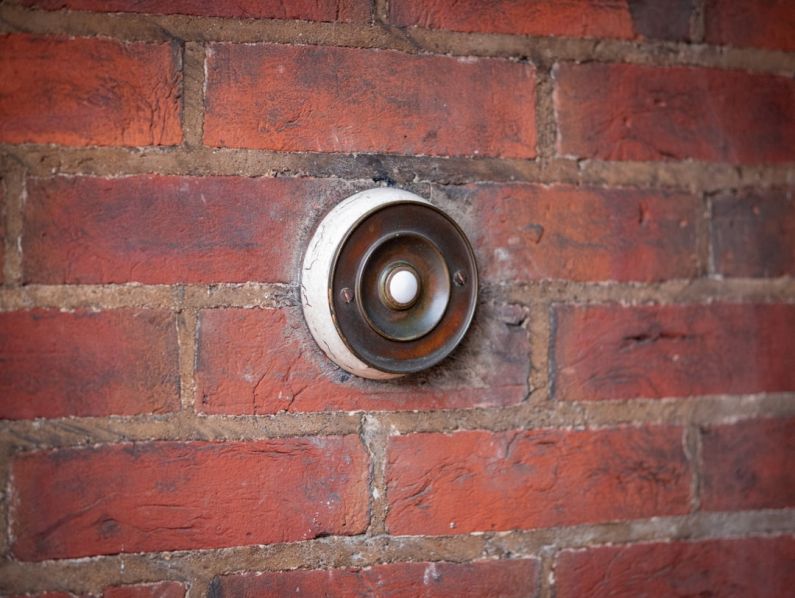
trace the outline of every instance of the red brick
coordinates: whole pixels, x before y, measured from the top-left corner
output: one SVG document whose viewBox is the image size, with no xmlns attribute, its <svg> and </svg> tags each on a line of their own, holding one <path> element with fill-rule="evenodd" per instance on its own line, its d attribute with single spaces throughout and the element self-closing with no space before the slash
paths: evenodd
<svg viewBox="0 0 795 598">
<path fill-rule="evenodd" d="M 791 78 L 726 70 L 679 67 L 664 68 L 629 64 L 565 64 L 555 68 L 555 102 L 559 125 L 558 152 L 568 156 L 614 160 L 680 160 L 690 158 L 711 162 L 746 163 L 779 163 L 795 161 L 795 146 L 790 142 L 795 135 L 795 82 Z"/>
<path fill-rule="evenodd" d="M 498 0 L 491 2 L 487 9 L 480 0 L 391 0 L 389 4 L 390 21 L 401 26 L 417 26 L 434 29 L 445 29 L 459 31 L 549 36 L 631 38 L 634 32 L 628 7 L 625 1 L 585 0 L 575 0 L 564 3 L 554 0 L 542 0 L 530 3 L 516 0 Z"/>
<path fill-rule="evenodd" d="M 39 452 L 17 457 L 13 463 L 14 536 L 13 553 L 22 560 L 40 560 L 106 554 L 225 547 L 302 540 L 324 535 L 362 533 L 367 525 L 367 458 L 357 435 L 338 437 L 320 437 L 220 443 L 194 442 L 161 442 Z"/>
<path fill-rule="evenodd" d="M 493 0 L 486 6 L 479 0 L 390 0 L 390 21 L 400 26 L 417 26 L 434 29 L 444 29 L 466 32 L 480 32 L 544 36 L 633 38 L 639 35 L 672 39 L 687 39 L 692 0 L 669 0 L 660 11 L 660 5 L 653 2 L 628 2 L 624 0 L 569 0 L 565 3 L 558 0 L 536 0 L 532 2 L 521 0 Z"/>
<path fill-rule="evenodd" d="M 716 271 L 726 276 L 741 277 L 772 277 L 795 274 L 795 199 L 792 190 L 767 190 L 763 191 L 747 191 L 738 195 L 730 194 L 716 197 L 713 201 L 712 215 L 713 225 L 713 252 Z"/>
<path fill-rule="evenodd" d="M 707 43 L 733 46 L 756 47 L 774 50 L 795 51 L 795 4 L 790 0 L 707 0 L 705 7 L 705 36 Z"/>
<path fill-rule="evenodd" d="M 22 0 L 23 5 L 46 10 L 58 10 L 63 9 L 87 11 L 148 13 L 155 14 L 174 14 L 202 16 L 257 18 L 294 19 L 317 21 L 368 22 L 370 18 L 370 0 L 291 0 L 287 3 L 283 0 L 225 0 L 218 2 L 208 2 L 204 0 L 171 0 L 167 2 L 160 0 Z"/>
<path fill-rule="evenodd" d="M 199 317 L 197 372 L 197 400 L 203 413 L 268 414 L 280 411 L 376 410 L 435 409 L 499 406 L 518 403 L 526 396 L 529 368 L 527 331 L 520 325 L 525 314 L 518 308 L 482 306 L 463 348 L 456 353 L 457 359 L 446 362 L 447 378 L 436 377 L 433 384 L 428 384 L 427 375 L 394 382 L 373 382 L 353 377 L 333 366 L 310 338 L 299 309 L 218 309 L 201 311 Z"/>
<path fill-rule="evenodd" d="M 12 419 L 43 417 L 123 415 L 170 412 L 179 408 L 178 351 L 174 315 L 165 311 L 122 309 L 102 312 L 80 311 L 69 313 L 53 310 L 36 309 L 31 311 L 0 313 L 0 397 L 0 417 Z"/>
<path fill-rule="evenodd" d="M 102 145 L 142 146 L 151 145 L 175 145 L 181 143 L 180 110 L 181 80 L 177 64 L 179 49 L 169 44 L 125 43 L 96 38 L 86 39 L 46 38 L 17 34 L 0 36 L 0 141 L 8 143 L 50 143 L 75 146 Z"/>
<path fill-rule="evenodd" d="M 594 431 L 541 430 L 504 432 L 468 431 L 449 435 L 434 433 L 389 437 L 387 478 L 389 509 L 386 523 L 390 533 L 404 535 L 443 535 L 473 532 L 539 528 L 687 513 L 689 508 L 690 469 L 682 449 L 682 430 L 674 427 L 645 427 Z"/>
<path fill-rule="evenodd" d="M 102 598 L 184 598 L 186 589 L 184 585 L 178 582 L 161 582 L 152 584 L 129 585 L 107 588 L 103 591 Z"/>
<path fill-rule="evenodd" d="M 790 594 L 795 580 L 795 569 L 791 566 L 795 557 L 795 540 L 791 537 L 778 537 L 690 542 L 653 543 L 625 546 L 609 546 L 579 550 L 564 550 L 558 558 L 554 571 L 558 598 L 571 598 L 583 596 L 609 596 L 619 598 L 642 596 L 751 596 L 759 598 L 776 598 Z"/>
<path fill-rule="evenodd" d="M 795 503 L 795 419 L 763 420 L 711 427 L 703 430 L 702 465 L 703 469 L 701 503 L 703 509 L 717 511 L 793 507 Z"/>
<path fill-rule="evenodd" d="M 512 158 L 535 157 L 535 80 L 533 66 L 500 59 L 462 59 L 440 56 L 419 56 L 390 51 L 310 46 L 213 44 L 209 48 L 206 111 L 204 126 L 205 142 L 209 146 L 259 148 L 284 151 L 365 152 L 461 156 L 478 155 Z"/>
<path fill-rule="evenodd" d="M 1 178 L 0 181 L 0 218 L 2 222 L 6 222 L 5 199 L 5 189 Z M 0 226 L 0 264 L 4 264 L 5 254 L 4 256 L 5 248 L 5 226 Z M 0 267 L 0 284 L 4 284 L 5 280 L 4 267 Z"/>
<path fill-rule="evenodd" d="M 306 242 L 301 231 L 317 214 L 319 206 L 352 193 L 350 186 L 339 182 L 296 178 L 133 176 L 124 178 L 62 177 L 29 180 L 23 244 L 23 267 L 26 282 L 55 283 L 119 283 L 123 282 L 164 283 L 190 282 L 195 283 L 259 281 L 286 282 L 297 280 L 299 263 Z"/>
<path fill-rule="evenodd" d="M 791 358 L 795 351 L 795 305 L 713 304 L 707 305 L 647 306 L 627 307 L 616 305 L 580 307 L 562 306 L 554 311 L 554 342 L 552 372 L 554 376 L 554 396 L 564 400 L 587 400 L 672 397 L 726 393 L 746 393 L 795 390 L 795 373 Z"/>
<path fill-rule="evenodd" d="M 184 598 L 186 589 L 184 585 L 178 582 L 160 582 L 158 583 L 118 586 L 106 588 L 102 593 L 102 598 Z M 78 594 L 62 592 L 44 592 L 46 593 L 18 595 L 10 598 L 92 598 L 93 594 Z"/>
<path fill-rule="evenodd" d="M 475 206 L 472 225 L 473 239 L 483 277 L 491 282 L 509 282 L 545 279 L 564 279 L 582 281 L 616 280 L 649 282 L 663 279 L 696 277 L 700 272 L 696 228 L 702 208 L 694 196 L 661 192 L 515 184 L 511 185 L 476 185 L 450 190 L 455 201 L 468 200 Z"/>
<path fill-rule="evenodd" d="M 462 564 L 446 563 L 400 563 L 380 565 L 365 569 L 300 570 L 271 573 L 248 573 L 219 577 L 212 582 L 210 594 L 214 598 L 227 598 L 242 596 L 278 597 L 295 595 L 306 596 L 333 596 L 337 598 L 357 598 L 365 596 L 391 597 L 420 596 L 424 598 L 465 596 L 473 598 L 499 596 L 503 598 L 534 596 L 538 566 L 535 559 L 470 562 Z"/>
</svg>

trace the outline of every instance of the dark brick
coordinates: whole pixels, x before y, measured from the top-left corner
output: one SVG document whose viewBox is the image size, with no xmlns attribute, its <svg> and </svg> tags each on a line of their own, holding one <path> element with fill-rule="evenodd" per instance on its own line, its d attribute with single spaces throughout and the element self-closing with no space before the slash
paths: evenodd
<svg viewBox="0 0 795 598">
<path fill-rule="evenodd" d="M 694 7 L 694 0 L 667 0 L 663 1 L 657 0 L 627 0 L 634 27 L 637 33 L 644 37 L 680 41 L 686 41 L 690 39 L 690 22 Z"/>
<path fill-rule="evenodd" d="M 534 558 L 463 563 L 398 563 L 374 566 L 366 569 L 335 569 L 236 574 L 217 578 L 213 582 L 214 598 L 245 596 L 278 597 L 295 595 L 306 596 L 332 596 L 336 598 L 356 598 L 376 596 L 383 598 L 399 598 L 407 596 L 421 596 L 425 598 L 449 597 L 488 598 L 499 596 L 503 598 L 521 598 L 534 595 L 538 565 Z"/>
<path fill-rule="evenodd" d="M 716 272 L 726 276 L 737 277 L 774 277 L 795 274 L 795 201 L 792 190 L 769 190 L 747 191 L 740 194 L 725 194 L 713 200 L 713 251 Z"/>
<path fill-rule="evenodd" d="M 789 0 L 706 0 L 705 9 L 705 37 L 707 42 L 713 44 L 763 48 L 772 50 L 795 51 L 795 3 Z"/>
<path fill-rule="evenodd" d="M 789 594 L 795 582 L 795 569 L 791 565 L 795 557 L 795 538 L 789 537 L 772 538 L 747 538 L 732 540 L 711 540 L 695 542 L 652 543 L 626 546 L 609 546 L 576 550 L 564 550 L 560 555 L 555 566 L 556 594 L 558 598 L 572 598 L 584 596 L 609 596 L 619 598 L 642 596 L 753 596 L 759 598 L 778 598 Z"/>
<path fill-rule="evenodd" d="M 736 424 L 709 427 L 704 430 L 702 451 L 703 473 L 701 503 L 704 510 L 720 511 L 794 507 L 795 503 L 795 419 L 776 420 L 772 419 L 742 422 Z"/>
<path fill-rule="evenodd" d="M 491 0 L 486 7 L 481 0 L 389 0 L 390 21 L 401 26 L 417 26 L 434 29 L 444 29 L 467 32 L 479 32 L 547 36 L 630 38 L 634 36 L 632 20 L 626 3 L 607 0 L 569 0 L 562 2 L 555 0 L 535 0 L 531 2 L 512 0 Z"/>
<path fill-rule="evenodd" d="M 214 2 L 203 0 L 170 0 L 166 3 L 162 0 L 22 0 L 23 5 L 46 10 L 58 10 L 62 9 L 86 11 L 143 13 L 250 18 L 296 19 L 316 21 L 336 21 L 365 23 L 370 21 L 370 0 L 279 0 L 225 0 Z"/>
<path fill-rule="evenodd" d="M 643 161 L 688 159 L 739 164 L 787 163 L 795 160 L 795 146 L 791 141 L 795 134 L 795 81 L 787 77 L 725 70 L 681 67 L 657 67 L 641 65 L 588 63 L 559 65 L 554 69 L 555 98 L 559 127 L 558 150 L 560 154 L 582 158 Z"/>
<path fill-rule="evenodd" d="M 795 305 L 712 304 L 708 305 L 643 306 L 564 306 L 556 308 L 553 372 L 556 398 L 564 400 L 586 400 L 675 397 L 708 394 L 770 392 L 795 390 L 795 372 L 791 357 L 795 352 Z"/>
</svg>

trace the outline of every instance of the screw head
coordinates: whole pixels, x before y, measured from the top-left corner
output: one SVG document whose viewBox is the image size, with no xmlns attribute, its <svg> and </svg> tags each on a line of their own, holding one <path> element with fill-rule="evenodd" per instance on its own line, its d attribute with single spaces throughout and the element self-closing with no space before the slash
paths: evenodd
<svg viewBox="0 0 795 598">
<path fill-rule="evenodd" d="M 462 286 L 466 284 L 467 280 L 466 274 L 461 270 L 459 270 L 454 273 L 453 278 L 454 283 L 458 286 Z"/>
<path fill-rule="evenodd" d="M 340 293 L 341 297 L 345 303 L 351 303 L 354 298 L 354 293 L 351 288 L 346 287 L 341 289 Z"/>
</svg>

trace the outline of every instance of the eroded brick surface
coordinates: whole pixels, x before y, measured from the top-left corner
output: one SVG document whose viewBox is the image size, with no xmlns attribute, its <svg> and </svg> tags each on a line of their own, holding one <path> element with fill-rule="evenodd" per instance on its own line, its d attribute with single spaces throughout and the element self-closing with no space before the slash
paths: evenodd
<svg viewBox="0 0 795 598">
<path fill-rule="evenodd" d="M 124 43 L 98 38 L 78 38 L 72 39 L 15 34 L 0 36 L 0 141 L 7 143 L 51 143 L 70 146 L 113 145 L 123 146 L 176 145 L 182 141 L 180 118 L 181 75 L 178 69 L 178 47 L 165 43 Z"/>
<path fill-rule="evenodd" d="M 307 46 L 213 44 L 209 50 L 205 125 L 205 143 L 210 146 L 258 148 L 288 151 L 337 152 L 368 152 L 452 156 L 496 156 L 510 158 L 535 157 L 535 75 L 531 65 L 496 59 L 460 59 L 438 56 L 416 56 L 389 51 Z"/>
<path fill-rule="evenodd" d="M 15 458 L 13 465 L 15 513 L 13 553 L 21 560 L 40 560 L 105 554 L 207 548 L 294 541 L 332 534 L 351 535 L 364 532 L 367 524 L 367 458 L 358 436 L 298 438 L 248 442 L 159 442 L 37 452 Z"/>
<path fill-rule="evenodd" d="M 676 397 L 725 393 L 742 393 L 786 391 L 795 390 L 795 377 L 791 357 L 795 352 L 795 305 L 712 304 L 708 305 L 652 306 L 561 306 L 554 311 L 555 343 L 553 357 L 554 395 L 560 400 L 585 400 Z"/>
<path fill-rule="evenodd" d="M 626 597 L 637 596 L 694 596 L 717 595 L 736 596 L 749 595 L 770 598 L 786 595 L 795 581 L 795 574 L 790 564 L 795 556 L 795 538 L 788 537 L 686 542 L 656 543 L 625 546 L 609 546 L 562 552 L 555 566 L 557 596 L 564 598 L 603 595 Z"/>
<path fill-rule="evenodd" d="M 795 160 L 795 150 L 789 140 L 795 135 L 795 82 L 786 77 L 726 70 L 617 64 L 564 64 L 555 68 L 555 101 L 559 127 L 558 150 L 561 155 L 608 160 L 654 161 L 691 159 L 738 164 L 787 163 Z"/>
<path fill-rule="evenodd" d="M 432 433 L 390 437 L 388 451 L 387 476 L 389 508 L 386 527 L 395 535 L 442 535 L 484 531 L 538 528 L 686 513 L 689 509 L 690 468 L 683 453 L 681 428 L 645 426 L 601 431 L 515 431 L 507 432 L 465 431 L 449 435 Z"/>
</svg>

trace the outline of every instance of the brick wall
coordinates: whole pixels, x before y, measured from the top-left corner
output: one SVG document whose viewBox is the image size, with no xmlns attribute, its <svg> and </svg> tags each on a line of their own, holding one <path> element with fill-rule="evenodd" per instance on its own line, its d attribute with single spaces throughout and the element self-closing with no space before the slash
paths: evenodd
<svg viewBox="0 0 795 598">
<path fill-rule="evenodd" d="M 272 595 L 575 596 L 610 594 L 781 596 L 795 585 L 795 78 L 795 9 L 789 0 L 522 1 L 382 0 L 262 1 L 20 0 L 0 2 L 0 127 L 2 287 L 0 291 L 0 589 L 2 595 L 144 597 Z M 433 371 L 392 384 L 359 380 L 333 367 L 311 341 L 298 306 L 299 261 L 313 228 L 328 208 L 357 190 L 391 184 L 422 194 L 454 215 L 474 242 L 484 283 L 476 320 L 461 349 Z"/>
</svg>

